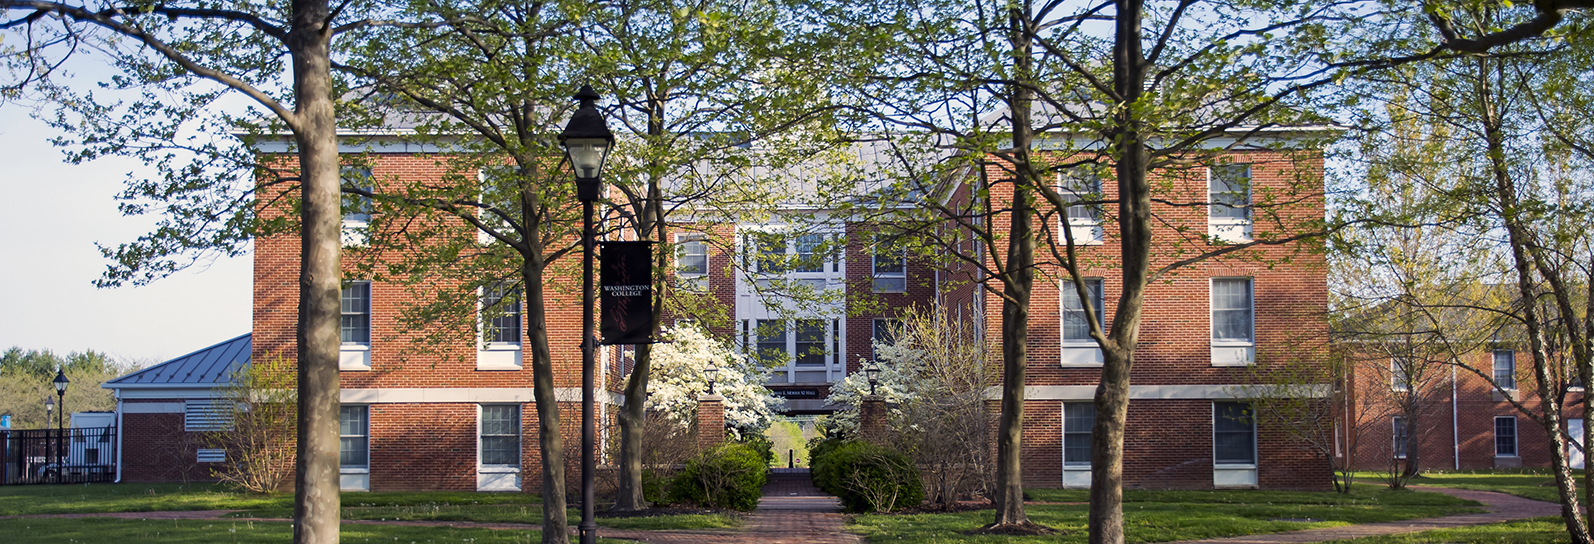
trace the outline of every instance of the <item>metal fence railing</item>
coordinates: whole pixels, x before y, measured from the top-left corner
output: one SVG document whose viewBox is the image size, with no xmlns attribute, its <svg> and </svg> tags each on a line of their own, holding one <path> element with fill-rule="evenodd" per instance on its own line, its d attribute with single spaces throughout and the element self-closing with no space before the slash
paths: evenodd
<svg viewBox="0 0 1594 544">
<path fill-rule="evenodd" d="M 0 430 L 0 460 L 4 463 L 0 473 L 0 485 L 106 482 L 115 481 L 116 439 L 114 427 L 96 428 L 13 430 Z"/>
</svg>

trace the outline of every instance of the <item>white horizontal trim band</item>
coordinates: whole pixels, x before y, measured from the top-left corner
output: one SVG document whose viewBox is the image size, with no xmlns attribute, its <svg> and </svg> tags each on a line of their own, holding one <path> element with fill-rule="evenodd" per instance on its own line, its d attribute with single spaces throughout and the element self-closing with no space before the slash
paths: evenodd
<svg viewBox="0 0 1594 544">
<path fill-rule="evenodd" d="M 372 389 L 341 389 L 340 403 L 353 404 L 434 403 L 527 403 L 534 402 L 533 388 L 376 388 Z M 555 388 L 555 399 L 559 402 L 581 402 L 581 389 L 573 387 Z M 607 391 L 597 391 L 597 402 L 609 405 L 623 405 L 623 395 Z"/>
<path fill-rule="evenodd" d="M 1238 399 L 1261 398 L 1326 398 L 1331 391 L 1330 385 L 1324 384 L 1289 386 L 1280 386 L 1261 384 L 1220 384 L 1212 385 L 1201 384 L 1197 385 L 1130 385 L 1130 399 Z M 1025 386 L 1025 400 L 1089 400 L 1094 398 L 1096 385 L 1079 385 L 1075 386 Z M 990 387 L 985 390 L 985 398 L 989 400 L 1001 399 L 1001 387 Z"/>
</svg>

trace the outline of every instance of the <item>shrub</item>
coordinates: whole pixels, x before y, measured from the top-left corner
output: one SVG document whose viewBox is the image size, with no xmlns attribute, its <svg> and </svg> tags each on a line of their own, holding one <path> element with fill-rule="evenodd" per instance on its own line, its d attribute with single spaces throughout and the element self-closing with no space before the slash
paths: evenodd
<svg viewBox="0 0 1594 544">
<path fill-rule="evenodd" d="M 741 432 L 742 439 L 741 442 L 750 446 L 757 452 L 764 461 L 765 466 L 772 466 L 775 457 L 773 440 L 764 434 L 751 432 Z"/>
<path fill-rule="evenodd" d="M 754 447 L 741 443 L 728 443 L 709 451 L 690 461 L 671 483 L 670 496 L 673 502 L 689 502 L 708 507 L 725 508 L 747 511 L 755 509 L 767 478 L 768 465 Z"/>
<path fill-rule="evenodd" d="M 905 454 L 865 442 L 847 442 L 823 441 L 815 444 L 812 456 L 812 475 L 816 487 L 840 498 L 844 508 L 850 512 L 886 512 L 920 504 L 925 497 L 917 470 Z"/>
</svg>

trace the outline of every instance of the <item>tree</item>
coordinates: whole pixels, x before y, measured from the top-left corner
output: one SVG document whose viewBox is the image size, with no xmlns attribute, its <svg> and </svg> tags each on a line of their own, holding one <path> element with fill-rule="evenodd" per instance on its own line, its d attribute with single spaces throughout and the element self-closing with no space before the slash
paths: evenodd
<svg viewBox="0 0 1594 544">
<path fill-rule="evenodd" d="M 334 37 L 347 31 L 399 23 L 359 18 L 368 5 L 333 10 L 326 0 L 297 0 L 284 4 L 218 7 L 204 2 L 105 4 L 94 7 L 44 0 L 0 0 L 0 29 L 20 38 L 22 46 L 7 53 L 10 79 L 1 87 L 14 93 L 33 87 L 64 109 L 54 125 L 68 129 L 80 150 L 70 156 L 75 161 L 113 153 L 138 157 L 160 169 L 162 179 L 130 181 L 123 213 L 142 213 L 155 208 L 166 214 L 155 232 L 106 253 L 117 261 L 100 281 L 101 286 L 148 282 L 188 265 L 209 252 L 240 255 L 249 236 L 268 232 L 254 221 L 250 192 L 233 189 L 226 181 L 241 170 L 264 174 L 273 168 L 255 163 L 245 149 L 187 137 L 190 120 L 209 122 L 200 132 L 213 136 L 234 126 L 232 117 L 207 112 L 224 93 L 236 92 L 263 108 L 295 137 L 297 174 L 266 175 L 265 186 L 297 182 L 302 246 L 297 359 L 299 394 L 294 542 L 336 542 L 338 538 L 338 436 L 339 204 L 337 142 L 331 57 Z M 109 82 L 112 87 L 145 91 L 129 103 L 105 104 L 53 78 L 67 56 L 79 50 L 104 52 L 123 74 Z M 292 73 L 291 85 L 280 84 L 283 72 Z M 271 227 L 283 231 L 286 221 Z"/>
<path fill-rule="evenodd" d="M 726 424 L 738 435 L 759 434 L 770 424 L 774 411 L 784 401 L 773 396 L 763 384 L 766 373 L 763 368 L 722 342 L 711 338 L 697 325 L 684 325 L 665 329 L 663 335 L 665 342 L 657 345 L 652 353 L 655 374 L 649 382 L 645 413 L 661 413 L 670 423 L 689 427 L 695 420 L 697 397 L 709 390 L 707 370 L 714 369 L 714 391 L 724 398 Z"/>
<path fill-rule="evenodd" d="M 266 493 L 280 490 L 292 479 L 293 451 L 290 438 L 296 417 L 294 400 L 295 390 L 290 359 L 278 355 L 254 359 L 250 365 L 233 368 L 228 382 L 217 390 L 217 404 L 231 423 L 230 429 L 206 433 L 203 438 L 204 446 L 224 450 L 227 461 L 223 468 L 213 472 L 219 480 L 234 487 L 254 493 Z M 192 457 L 191 452 L 185 450 L 183 456 Z"/>
<path fill-rule="evenodd" d="M 106 354 L 89 350 L 58 355 L 49 350 L 23 350 L 14 346 L 0 355 L 0 414 L 12 414 L 12 428 L 54 428 L 57 423 L 53 414 L 47 420 L 43 402 L 44 397 L 55 397 L 56 393 L 50 383 L 58 368 L 63 371 L 72 384 L 66 398 L 67 406 L 60 408 L 67 414 L 82 411 L 110 411 L 115 409 L 116 403 L 109 391 L 98 386 L 131 370 L 131 364 L 113 360 Z"/>
</svg>

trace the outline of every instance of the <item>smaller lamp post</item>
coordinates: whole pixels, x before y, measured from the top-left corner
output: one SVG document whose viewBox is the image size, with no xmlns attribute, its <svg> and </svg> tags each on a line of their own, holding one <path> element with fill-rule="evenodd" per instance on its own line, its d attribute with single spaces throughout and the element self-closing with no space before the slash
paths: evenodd
<svg viewBox="0 0 1594 544">
<path fill-rule="evenodd" d="M 865 372 L 870 388 L 870 396 L 876 395 L 876 387 L 878 383 L 878 376 L 880 372 L 880 369 L 877 363 L 871 363 L 865 368 Z"/>
<path fill-rule="evenodd" d="M 67 377 L 65 377 L 62 369 L 58 368 L 58 372 L 52 383 L 57 392 L 60 409 L 57 415 L 58 421 L 58 431 L 57 454 L 58 463 L 65 464 L 64 443 L 66 439 L 64 429 L 64 417 L 65 413 L 64 396 L 65 391 L 70 382 Z"/>
<path fill-rule="evenodd" d="M 47 425 L 49 419 L 52 419 L 54 409 L 56 405 L 56 399 L 46 396 L 44 400 L 44 404 L 46 411 L 46 420 L 45 424 Z M 49 443 L 48 434 L 46 444 L 47 454 L 51 455 L 53 463 L 55 460 L 54 455 L 57 450 Z"/>
<path fill-rule="evenodd" d="M 720 370 L 716 367 L 712 366 L 705 370 L 705 373 L 708 380 L 708 395 L 715 395 L 715 388 L 717 373 Z"/>
</svg>

